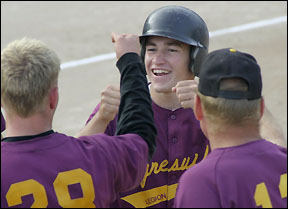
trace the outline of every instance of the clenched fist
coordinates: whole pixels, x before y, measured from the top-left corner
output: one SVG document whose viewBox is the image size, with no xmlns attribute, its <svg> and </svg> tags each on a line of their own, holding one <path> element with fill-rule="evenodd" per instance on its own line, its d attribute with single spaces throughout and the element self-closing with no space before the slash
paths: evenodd
<svg viewBox="0 0 288 209">
<path fill-rule="evenodd" d="M 179 81 L 176 86 L 172 88 L 172 92 L 176 93 L 176 95 L 182 107 L 186 109 L 187 108 L 194 108 L 195 98 L 195 97 L 197 93 L 198 83 L 198 79 L 196 76 L 194 80 L 189 80 Z"/>
<path fill-rule="evenodd" d="M 118 111 L 120 103 L 120 97 L 121 99 L 120 92 L 120 86 L 118 85 L 108 85 L 101 93 L 101 97 L 100 106 L 99 110 L 97 114 L 98 114 L 99 119 L 109 122 L 114 119 Z"/>
<path fill-rule="evenodd" d="M 117 59 L 118 59 L 123 55 L 127 53 L 131 52 L 138 53 L 136 54 L 140 55 L 140 44 L 138 35 L 132 34 L 117 34 L 113 32 L 111 34 L 112 42 L 115 43 L 115 47 L 116 55 Z"/>
</svg>

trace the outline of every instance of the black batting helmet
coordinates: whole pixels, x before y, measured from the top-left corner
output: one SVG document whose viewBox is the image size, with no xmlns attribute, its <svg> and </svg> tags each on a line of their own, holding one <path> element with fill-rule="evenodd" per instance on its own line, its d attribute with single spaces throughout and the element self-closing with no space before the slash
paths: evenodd
<svg viewBox="0 0 288 209">
<path fill-rule="evenodd" d="M 147 37 L 152 36 L 160 36 L 170 38 L 187 44 L 191 46 L 190 61 L 190 70 L 197 76 L 199 75 L 200 67 L 204 57 L 208 53 L 209 41 L 209 33 L 206 24 L 200 16 L 193 11 L 187 8 L 179 6 L 166 6 L 158 9 L 152 12 L 148 17 L 145 22 L 143 29 L 142 35 L 140 36 L 141 50 L 141 55 L 143 62 L 145 57 L 146 45 Z"/>
</svg>

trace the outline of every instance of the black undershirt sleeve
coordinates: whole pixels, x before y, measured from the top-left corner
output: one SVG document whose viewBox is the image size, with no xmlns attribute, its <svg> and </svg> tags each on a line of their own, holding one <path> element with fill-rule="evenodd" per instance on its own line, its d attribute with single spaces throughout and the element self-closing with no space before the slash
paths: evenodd
<svg viewBox="0 0 288 209">
<path fill-rule="evenodd" d="M 149 160 L 151 159 L 156 147 L 156 141 L 157 131 L 155 126 L 150 93 L 148 87 L 145 69 L 143 64 L 139 56 L 135 53 L 127 53 L 121 57 L 116 64 L 121 74 L 120 88 L 121 98 L 119 109 L 118 119 L 116 131 L 116 135 L 126 134 L 131 133 L 137 134 L 143 138 L 148 145 L 149 149 Z"/>
</svg>

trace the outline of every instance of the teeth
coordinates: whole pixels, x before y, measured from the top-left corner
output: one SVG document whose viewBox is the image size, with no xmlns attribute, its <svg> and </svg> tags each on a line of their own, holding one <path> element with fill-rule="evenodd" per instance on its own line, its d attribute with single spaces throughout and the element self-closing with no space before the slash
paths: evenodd
<svg viewBox="0 0 288 209">
<path fill-rule="evenodd" d="M 167 74 L 170 72 L 165 70 L 159 69 L 154 69 L 153 72 L 155 74 L 163 74 L 161 73 Z"/>
</svg>

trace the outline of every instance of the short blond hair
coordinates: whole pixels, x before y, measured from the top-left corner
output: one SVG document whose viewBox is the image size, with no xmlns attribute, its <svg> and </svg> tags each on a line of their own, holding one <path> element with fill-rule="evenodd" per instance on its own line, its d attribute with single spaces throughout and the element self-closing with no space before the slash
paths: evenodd
<svg viewBox="0 0 288 209">
<path fill-rule="evenodd" d="M 239 99 L 215 98 L 210 96 L 206 96 L 198 92 L 204 112 L 204 114 L 211 122 L 216 123 L 235 125 L 240 125 L 246 121 L 258 123 L 261 117 L 261 98 L 255 100 Z M 248 87 L 244 80 L 234 78 L 230 78 L 228 79 L 223 79 L 220 84 L 220 89 L 228 91 L 247 91 Z"/>
<path fill-rule="evenodd" d="M 44 104 L 45 99 L 50 91 L 51 87 L 57 83 L 60 69 L 60 60 L 54 51 L 50 49 L 41 41 L 27 38 L 11 42 L 1 53 L 1 103 L 5 105 L 5 108 L 22 117 L 27 117 L 38 111 L 40 111 Z"/>
</svg>

